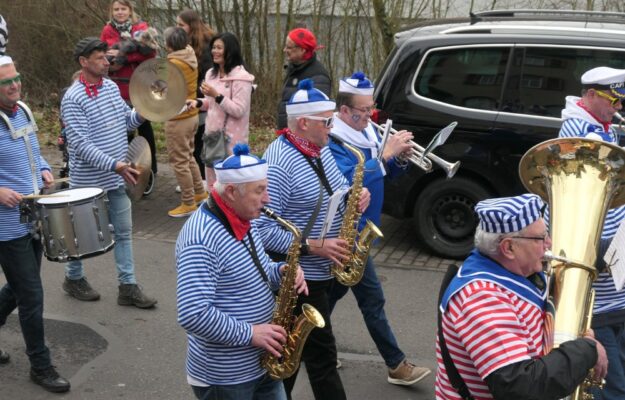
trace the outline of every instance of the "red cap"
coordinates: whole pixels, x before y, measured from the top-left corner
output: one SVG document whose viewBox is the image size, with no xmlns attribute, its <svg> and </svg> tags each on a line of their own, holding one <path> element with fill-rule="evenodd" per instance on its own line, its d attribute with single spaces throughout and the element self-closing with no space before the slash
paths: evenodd
<svg viewBox="0 0 625 400">
<path fill-rule="evenodd" d="M 317 42 L 314 34 L 310 31 L 304 28 L 297 28 L 292 30 L 288 33 L 288 37 L 299 47 L 303 48 L 306 51 L 303 57 L 306 61 L 311 58 L 316 50 L 323 48 L 323 46 L 317 46 Z"/>
</svg>

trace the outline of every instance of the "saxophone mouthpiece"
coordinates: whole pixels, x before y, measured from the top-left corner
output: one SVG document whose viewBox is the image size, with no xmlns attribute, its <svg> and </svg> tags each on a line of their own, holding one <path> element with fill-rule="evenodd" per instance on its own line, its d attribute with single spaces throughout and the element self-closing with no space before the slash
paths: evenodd
<svg viewBox="0 0 625 400">
<path fill-rule="evenodd" d="M 266 216 L 273 219 L 277 219 L 277 216 L 274 211 L 266 207 L 262 207 L 261 210 Z"/>
</svg>

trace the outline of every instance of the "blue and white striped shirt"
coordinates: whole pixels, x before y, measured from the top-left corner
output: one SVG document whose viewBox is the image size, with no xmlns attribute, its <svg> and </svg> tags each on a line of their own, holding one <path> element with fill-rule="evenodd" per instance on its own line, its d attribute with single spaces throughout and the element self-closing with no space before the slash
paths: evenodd
<svg viewBox="0 0 625 400">
<path fill-rule="evenodd" d="M 4 121 L 0 119 L 0 187 L 11 189 L 23 195 L 33 194 L 33 183 L 28 154 L 24 138 L 13 139 Z M 0 241 L 7 241 L 23 237 L 29 232 L 30 224 L 20 224 L 19 206 L 10 208 L 0 204 Z M 38 187 L 44 187 L 40 171 L 45 170 L 50 170 L 49 166 L 40 154 L 40 150 L 36 134 L 32 132 L 29 137 L 33 155 L 36 164 Z M 15 114 L 6 113 L 15 130 L 23 128 L 29 124 L 28 118 L 23 109 L 19 108 Z"/>
<path fill-rule="evenodd" d="M 283 218 L 291 222 L 303 232 L 316 206 L 319 196 L 319 190 L 323 190 L 323 200 L 319 214 L 310 231 L 309 238 L 316 239 L 320 238 L 326 211 L 328 209 L 329 197 L 327 192 L 319 183 L 319 178 L 304 157 L 283 135 L 269 145 L 263 157 L 268 161 L 268 190 L 270 198 L 269 207 Z M 258 221 L 259 229 L 262 235 L 266 249 L 274 252 L 286 254 L 293 239 L 293 234 L 279 226 L 277 222 L 265 216 L 261 216 Z M 314 255 L 300 256 L 300 265 L 303 270 L 307 280 L 318 281 L 333 279 L 330 273 L 331 260 Z M 329 148 L 325 146 L 321 151 L 321 158 L 326 176 L 331 188 L 335 192 L 340 189 L 349 187 L 348 182 L 339 169 Z M 329 238 L 337 238 L 345 208 L 343 203 L 336 215 L 327 236 Z"/>
<path fill-rule="evenodd" d="M 568 115 L 575 115 L 579 118 L 568 118 L 563 121 L 562 127 L 559 133 L 559 137 L 585 137 L 589 135 L 599 135 L 604 141 L 614 143 L 616 142 L 616 134 L 610 129 L 607 133 L 601 124 L 587 117 L 585 111 L 567 97 L 566 111 L 568 111 Z M 593 310 L 593 314 L 598 314 L 625 309 L 625 290 L 616 291 L 614 281 L 608 270 L 600 273 L 597 279 L 593 284 L 593 288 L 595 291 L 595 302 Z M 610 239 L 614 237 L 621 222 L 625 217 L 625 206 L 621 206 L 616 208 L 608 210 L 601 236 L 602 239 Z"/>
<path fill-rule="evenodd" d="M 61 108 L 62 119 L 66 125 L 67 140 L 70 158 L 70 187 L 77 187 L 92 186 L 102 188 L 107 191 L 112 190 L 124 185 L 124 181 L 122 177 L 114 172 L 116 161 L 125 161 L 128 146 L 127 132 L 136 129 L 142 122 L 137 113 L 131 110 L 121 97 L 118 87 L 114 82 L 108 79 L 103 79 L 102 87 L 98 88 L 98 96 L 90 97 L 86 94 L 84 84 L 77 81 L 68 89 L 62 101 Z"/>
<path fill-rule="evenodd" d="M 236 240 L 216 217 L 202 206 L 187 221 L 179 234 L 176 245 L 178 323 L 187 331 L 188 344 L 186 370 L 190 379 L 212 385 L 230 385 L 248 382 L 258 378 L 266 372 L 259 364 L 263 349 L 251 346 L 252 325 L 271 322 L 275 303 L 274 295 L 262 278 L 245 246 L 251 248 L 247 235 L 242 242 Z M 278 289 L 280 282 L 279 263 L 273 263 L 264 251 L 261 238 L 253 220 L 251 233 L 260 261 L 268 276 L 272 289 Z"/>
</svg>

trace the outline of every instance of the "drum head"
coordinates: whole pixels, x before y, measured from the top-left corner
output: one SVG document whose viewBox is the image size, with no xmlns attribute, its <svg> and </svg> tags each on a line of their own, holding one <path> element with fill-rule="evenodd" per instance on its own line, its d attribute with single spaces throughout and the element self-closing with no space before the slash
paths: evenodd
<svg viewBox="0 0 625 400">
<path fill-rule="evenodd" d="M 37 204 L 44 204 L 42 205 L 51 204 L 61 204 L 70 203 L 94 197 L 104 192 L 101 188 L 89 187 L 85 188 L 78 188 L 61 191 L 53 193 L 52 195 L 56 195 L 59 197 L 51 197 L 41 198 L 37 200 Z"/>
</svg>

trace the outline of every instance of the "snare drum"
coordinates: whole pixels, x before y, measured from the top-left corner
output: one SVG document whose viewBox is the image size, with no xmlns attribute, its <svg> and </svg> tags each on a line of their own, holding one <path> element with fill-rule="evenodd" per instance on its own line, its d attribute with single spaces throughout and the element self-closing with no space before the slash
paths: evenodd
<svg viewBox="0 0 625 400">
<path fill-rule="evenodd" d="M 70 260 L 76 260 L 103 254 L 114 247 L 113 228 L 109 222 L 108 207 L 108 199 L 105 192 L 101 188 L 86 187 L 66 190 L 54 193 L 63 196 L 43 198 L 36 200 L 37 216 L 42 228 L 42 240 L 46 257 L 51 261 L 62 262 Z"/>
</svg>

